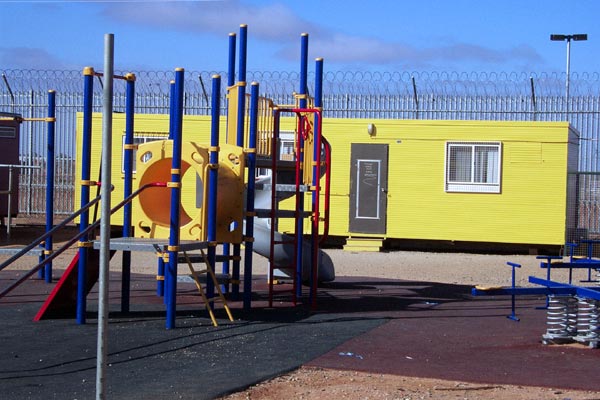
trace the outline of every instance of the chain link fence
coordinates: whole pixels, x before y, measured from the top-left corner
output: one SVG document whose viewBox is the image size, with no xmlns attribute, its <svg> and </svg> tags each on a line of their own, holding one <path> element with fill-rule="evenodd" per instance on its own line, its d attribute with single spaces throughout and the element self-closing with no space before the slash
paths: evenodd
<svg viewBox="0 0 600 400">
<path fill-rule="evenodd" d="M 323 87 L 325 117 L 349 118 L 547 121 L 569 121 L 580 133 L 579 171 L 587 173 L 600 173 L 600 73 L 572 73 L 570 79 L 570 98 L 565 97 L 565 74 L 414 72 L 380 72 L 339 71 L 325 73 Z M 68 215 L 74 210 L 73 193 L 76 176 L 74 157 L 75 149 L 76 113 L 82 110 L 83 94 L 82 71 L 30 70 L 4 70 L 0 84 L 0 112 L 17 113 L 26 118 L 44 118 L 47 112 L 47 90 L 56 90 L 56 200 L 55 213 Z M 46 127 L 43 122 L 24 122 L 21 126 L 20 161 L 22 165 L 42 167 L 23 169 L 20 176 L 20 213 L 26 215 L 45 214 L 45 171 Z M 137 71 L 136 76 L 136 113 L 166 114 L 169 110 L 170 81 L 175 77 L 173 71 Z M 185 71 L 185 115 L 210 115 L 212 75 L 218 74 L 227 82 L 227 73 L 215 71 Z M 275 104 L 292 104 L 299 84 L 299 74 L 293 72 L 249 71 L 246 80 L 260 82 L 260 95 L 274 99 Z M 600 234 L 598 186 L 596 178 L 591 179 L 587 176 L 580 180 L 578 200 L 580 224 L 588 231 Z M 114 111 L 125 111 L 125 83 L 115 80 Z M 93 111 L 102 111 L 102 77 L 97 77 L 94 83 Z M 309 74 L 309 95 L 314 85 L 314 74 Z M 223 86 L 221 96 L 223 106 L 226 90 Z M 115 71 L 121 76 L 131 71 Z"/>
</svg>

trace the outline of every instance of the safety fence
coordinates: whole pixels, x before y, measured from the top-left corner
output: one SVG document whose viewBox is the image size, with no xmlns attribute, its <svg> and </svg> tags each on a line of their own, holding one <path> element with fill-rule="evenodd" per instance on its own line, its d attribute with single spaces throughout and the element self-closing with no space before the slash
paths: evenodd
<svg viewBox="0 0 600 400">
<path fill-rule="evenodd" d="M 352 118 L 547 121 L 569 121 L 580 132 L 580 149 L 579 170 L 585 172 L 600 172 L 600 75 L 596 73 L 571 74 L 570 83 L 570 98 L 565 97 L 565 74 L 501 74 L 330 72 L 325 74 L 324 85 L 323 112 L 325 117 Z M 77 173 L 75 169 L 75 147 L 76 113 L 82 110 L 83 94 L 83 80 L 81 71 L 55 71 L 5 70 L 0 85 L 0 112 L 16 113 L 26 118 L 43 118 L 47 111 L 47 89 L 56 90 L 56 186 L 55 213 L 68 215 L 74 209 L 73 194 Z M 19 183 L 19 210 L 22 215 L 44 214 L 45 210 L 45 171 L 46 127 L 44 122 L 23 122 L 21 126 L 20 161 L 23 166 L 39 166 L 43 168 L 28 168 L 21 171 Z M 170 80 L 174 77 L 171 71 L 136 72 L 136 113 L 166 114 L 169 110 Z M 299 77 L 297 73 L 281 72 L 249 72 L 247 81 L 259 81 L 261 95 L 272 99 L 277 104 L 293 104 L 295 100 L 293 93 L 298 90 Z M 214 71 L 186 71 L 184 109 L 185 115 L 209 115 L 211 103 L 209 83 Z M 585 225 L 590 232 L 600 232 L 599 220 L 600 200 L 596 194 L 596 180 L 582 179 L 579 189 L 586 194 L 579 197 L 581 211 L 578 217 L 589 216 Z M 114 97 L 114 112 L 125 112 L 125 84 L 115 80 Z M 99 112 L 102 106 L 102 78 L 95 79 L 93 109 Z M 309 74 L 309 88 L 313 87 L 314 75 Z M 226 88 L 223 89 L 221 104 L 225 105 Z"/>
</svg>

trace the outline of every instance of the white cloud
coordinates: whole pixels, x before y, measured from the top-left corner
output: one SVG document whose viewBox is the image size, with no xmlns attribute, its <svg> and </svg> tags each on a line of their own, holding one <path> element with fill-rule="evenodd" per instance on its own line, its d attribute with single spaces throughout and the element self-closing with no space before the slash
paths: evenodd
<svg viewBox="0 0 600 400">
<path fill-rule="evenodd" d="M 156 29 L 169 29 L 179 31 L 225 35 L 234 30 L 241 24 L 248 24 L 253 37 L 270 41 L 284 41 L 296 36 L 301 32 L 309 30 L 313 32 L 320 31 L 317 26 L 296 16 L 289 8 L 282 4 L 273 4 L 261 7 L 255 6 L 249 6 L 237 0 L 226 0 L 222 1 L 176 2 L 145 3 L 134 6 L 123 4 L 113 4 L 104 8 L 103 15 L 120 22 L 137 24 Z"/>
<path fill-rule="evenodd" d="M 324 57 L 327 63 L 334 63 L 344 65 L 357 65 L 361 64 L 386 66 L 393 65 L 401 65 L 413 68 L 421 68 L 425 66 L 442 65 L 467 63 L 493 66 L 519 63 L 526 64 L 532 64 L 543 61 L 541 55 L 534 49 L 529 46 L 522 45 L 506 49 L 494 49 L 467 43 L 453 43 L 432 47 L 420 48 L 403 43 L 385 41 L 377 38 L 372 38 L 334 34 L 329 36 L 319 37 L 312 39 L 310 52 L 316 57 Z M 297 56 L 297 48 L 290 46 L 282 49 L 279 53 L 280 57 L 292 60 Z"/>
<path fill-rule="evenodd" d="M 419 68 L 441 66 L 446 69 L 451 66 L 472 65 L 499 67 L 521 64 L 531 65 L 543 61 L 539 53 L 529 46 L 519 45 L 511 48 L 497 49 L 466 42 L 448 42 L 440 44 L 432 38 L 434 45 L 427 47 L 417 47 L 410 43 L 393 42 L 378 38 L 339 33 L 338 27 L 319 25 L 299 17 L 283 2 L 262 5 L 256 4 L 250 5 L 241 0 L 214 1 L 150 2 L 135 5 L 114 3 L 104 8 L 103 15 L 124 24 L 134 24 L 151 29 L 216 35 L 223 38 L 230 32 L 235 32 L 240 23 L 248 24 L 251 40 L 277 45 L 270 49 L 273 58 L 289 61 L 297 60 L 298 54 L 297 38 L 301 32 L 310 32 L 310 56 L 325 58 L 327 63 L 337 64 L 341 68 L 362 66 L 379 67 L 400 66 L 412 68 Z"/>
<path fill-rule="evenodd" d="M 388 43 L 379 39 L 336 34 L 329 37 L 315 37 L 311 44 L 311 50 L 317 57 L 323 57 L 330 62 L 349 63 L 360 62 L 380 64 L 386 64 L 403 59 L 415 57 L 416 50 L 409 46 L 397 43 Z"/>
<path fill-rule="evenodd" d="M 71 67 L 54 56 L 44 49 L 23 47 L 0 47 L 0 65 L 6 66 L 12 69 L 65 69 Z"/>
</svg>

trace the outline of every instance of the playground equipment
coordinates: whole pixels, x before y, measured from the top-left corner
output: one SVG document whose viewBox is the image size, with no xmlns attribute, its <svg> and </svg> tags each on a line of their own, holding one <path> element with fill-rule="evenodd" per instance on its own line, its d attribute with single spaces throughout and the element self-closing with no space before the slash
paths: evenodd
<svg viewBox="0 0 600 400">
<path fill-rule="evenodd" d="M 224 262 L 223 273 L 234 297 L 240 293 L 241 245 L 245 247 L 243 275 L 243 308 L 250 308 L 252 295 L 252 254 L 254 247 L 270 259 L 269 306 L 273 306 L 273 296 L 284 294 L 274 289 L 273 278 L 276 268 L 288 272 L 293 284 L 292 299 L 294 303 L 302 296 L 302 281 L 310 284 L 309 303 L 315 308 L 318 280 L 333 280 L 333 264 L 318 247 L 328 232 L 328 213 L 330 148 L 321 133 L 322 59 L 316 59 L 315 102 L 307 96 L 307 61 L 308 35 L 302 34 L 301 75 L 297 104 L 277 107 L 271 100 L 260 97 L 258 83 L 251 83 L 251 93 L 247 96 L 245 78 L 247 26 L 241 25 L 240 30 L 239 81 L 234 84 L 236 43 L 235 33 L 230 35 L 227 134 L 223 141 L 219 133 L 221 76 L 213 76 L 210 144 L 182 140 L 184 69 L 176 69 L 172 86 L 169 139 L 137 145 L 133 143 L 135 75 L 113 76 L 127 83 L 126 124 L 124 140 L 124 199 L 110 213 L 123 208 L 123 236 L 109 240 L 110 251 L 123 251 L 121 301 L 121 311 L 129 312 L 129 298 L 131 251 L 150 251 L 157 254 L 157 294 L 165 297 L 167 329 L 175 327 L 177 268 L 182 259 L 188 264 L 214 322 L 211 307 L 216 286 L 219 297 L 223 297 L 215 279 L 206 279 L 206 298 L 189 260 L 200 259 L 206 266 L 204 272 L 213 277 L 217 260 Z M 98 226 L 99 220 L 91 222 L 89 210 L 99 202 L 99 196 L 90 201 L 90 188 L 101 185 L 91 178 L 92 99 L 94 77 L 103 75 L 89 67 L 84 69 L 84 104 L 83 117 L 80 209 L 66 221 L 79 218 L 80 233 L 65 248 L 78 241 L 77 255 L 36 317 L 40 319 L 73 304 L 65 305 L 75 287 L 77 291 L 75 312 L 78 323 L 85 324 L 86 296 L 97 278 L 97 266 L 89 257 L 102 245 L 89 234 Z M 279 119 L 282 113 L 292 114 L 297 120 L 295 139 L 296 160 L 280 160 Z M 255 181 L 257 164 L 272 171 L 270 177 L 258 188 Z M 276 231 L 280 218 L 292 218 L 294 231 L 284 235 Z M 296 197 L 295 210 L 278 210 L 279 198 Z M 305 242 L 303 228 L 308 217 L 311 223 L 310 239 Z M 255 198 L 261 189 L 271 203 L 256 203 Z M 25 275 L 18 285 L 43 266 L 43 262 Z M 137 151 L 135 181 L 132 166 L 134 149 Z M 61 248 L 52 254 L 46 263 L 65 249 Z M 0 293 L 0 298 L 13 289 L 14 285 Z M 42 238 L 49 238 L 54 231 L 50 229 Z M 222 248 L 224 254 L 217 256 L 217 246 Z M 322 176 L 325 181 L 325 191 L 321 189 Z M 305 197 L 310 199 L 310 206 L 305 206 Z M 321 215 L 321 203 L 325 204 L 325 212 Z M 164 200 L 170 197 L 170 207 Z"/>
<path fill-rule="evenodd" d="M 508 263 L 512 268 L 512 286 L 508 287 L 493 288 L 476 286 L 472 291 L 473 296 L 497 296 L 510 295 L 512 299 L 511 315 L 507 317 L 518 322 L 515 311 L 515 297 L 519 295 L 546 295 L 546 305 L 542 308 L 547 310 L 547 326 L 546 331 L 542 336 L 542 344 L 560 344 L 576 342 L 585 344 L 591 348 L 598 348 L 600 341 L 600 260 L 591 257 L 593 245 L 600 242 L 596 240 L 583 240 L 588 247 L 587 255 L 583 257 L 576 257 L 573 250 L 578 244 L 569 243 L 570 253 L 566 260 L 561 256 L 537 256 L 541 260 L 540 267 L 546 270 L 546 279 L 530 276 L 529 282 L 542 287 L 515 287 L 515 268 L 522 267 L 518 264 Z M 581 282 L 595 282 L 597 286 L 585 287 L 572 284 L 572 269 L 588 269 L 588 279 Z M 552 269 L 569 269 L 568 283 L 557 282 L 551 279 L 551 273 Z M 596 280 L 591 280 L 591 270 L 596 270 Z"/>
<path fill-rule="evenodd" d="M 321 161 L 322 147 L 328 155 L 328 146 L 322 146 L 320 107 L 309 107 L 306 83 L 306 60 L 308 36 L 302 35 L 302 51 L 301 80 L 297 106 L 277 107 L 271 100 L 258 96 L 258 84 L 251 84 L 250 105 L 246 105 L 247 100 L 245 74 L 246 25 L 240 28 L 240 58 L 239 83 L 234 83 L 235 36 L 230 34 L 230 61 L 229 66 L 227 136 L 223 143 L 219 142 L 217 104 L 213 104 L 212 132 L 210 145 L 184 141 L 176 151 L 177 140 L 146 143 L 138 146 L 137 179 L 140 183 L 167 178 L 169 174 L 168 166 L 177 171 L 182 183 L 178 188 L 182 206 L 176 214 L 182 229 L 173 231 L 173 208 L 169 215 L 155 195 L 139 196 L 139 207 L 143 211 L 137 215 L 134 225 L 137 237 L 172 239 L 175 234 L 182 240 L 194 240 L 196 245 L 208 243 L 207 264 L 214 266 L 216 259 L 215 250 L 216 244 L 223 244 L 224 251 L 221 259 L 232 262 L 232 293 L 239 293 L 240 259 L 240 246 L 243 241 L 246 252 L 244 258 L 244 307 L 250 308 L 252 264 L 252 250 L 269 257 L 269 305 L 273 305 L 275 268 L 289 271 L 293 282 L 293 301 L 302 294 L 299 282 L 309 281 L 311 285 L 311 304 L 316 306 L 316 290 L 320 266 L 323 273 L 320 280 L 333 279 L 333 265 L 319 249 L 319 225 L 323 219 L 319 214 L 319 205 L 321 201 L 320 182 L 323 167 L 328 176 L 327 163 Z M 293 161 L 280 160 L 279 119 L 282 112 L 294 113 L 298 121 L 295 141 L 297 158 Z M 174 268 L 171 264 L 174 256 L 168 254 L 169 267 L 165 270 L 159 257 L 158 291 L 168 297 L 175 291 Z M 295 231 L 290 235 L 282 235 L 276 231 L 278 218 L 293 218 Z M 278 207 L 279 198 L 295 196 L 297 205 L 292 212 L 279 212 Z M 258 188 L 254 178 L 257 165 L 271 170 L 271 174 Z M 313 227 L 309 244 L 303 242 L 303 219 L 312 217 Z M 321 96 L 322 59 L 317 59 L 316 95 Z M 313 199 L 310 210 L 304 210 L 304 193 L 312 193 Z M 214 287 L 209 280 L 206 288 L 209 296 L 213 294 Z M 177 151 L 181 154 L 181 164 L 173 165 Z M 242 203 L 244 187 L 246 191 L 245 216 Z M 269 198 L 270 202 L 256 202 L 256 198 Z M 225 265 L 224 273 L 229 273 L 229 265 Z M 229 245 L 233 245 L 233 255 L 230 255 Z M 211 223 L 215 231 L 211 235 Z M 217 96 L 213 90 L 213 101 Z"/>
</svg>

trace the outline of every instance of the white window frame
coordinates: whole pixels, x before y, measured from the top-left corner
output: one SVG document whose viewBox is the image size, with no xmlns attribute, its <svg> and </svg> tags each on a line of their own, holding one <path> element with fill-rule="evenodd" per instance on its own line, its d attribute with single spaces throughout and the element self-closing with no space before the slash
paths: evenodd
<svg viewBox="0 0 600 400">
<path fill-rule="evenodd" d="M 452 142 L 446 142 L 445 179 L 445 192 L 486 193 L 501 193 L 502 157 L 502 142 L 466 142 L 454 141 Z M 451 148 L 463 147 L 471 149 L 470 169 L 468 179 L 458 180 L 451 180 Z M 488 148 L 492 147 L 497 149 L 496 159 L 487 158 L 486 174 L 491 174 L 491 176 L 485 178 L 485 181 L 477 180 L 476 165 L 476 154 L 482 154 L 477 151 L 478 148 Z"/>
<path fill-rule="evenodd" d="M 137 145 L 153 141 L 162 140 L 167 140 L 169 135 L 168 133 L 162 132 L 134 132 L 133 143 L 136 147 L 133 151 L 132 160 L 133 173 L 135 174 L 136 172 L 137 152 Z M 125 154 L 125 132 L 123 132 L 122 139 L 122 157 L 121 170 L 124 174 Z"/>
</svg>

